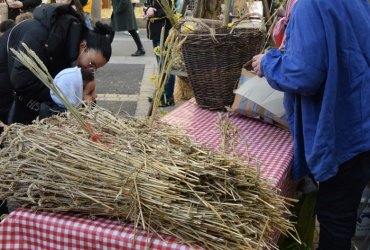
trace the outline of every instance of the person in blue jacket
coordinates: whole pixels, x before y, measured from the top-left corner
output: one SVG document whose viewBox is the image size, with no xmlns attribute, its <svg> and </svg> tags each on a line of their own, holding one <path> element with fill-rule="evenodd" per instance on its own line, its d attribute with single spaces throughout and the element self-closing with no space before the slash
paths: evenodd
<svg viewBox="0 0 370 250">
<path fill-rule="evenodd" d="M 319 249 L 344 249 L 349 250 L 351 246 L 351 239 L 355 233 L 357 212 L 363 190 L 370 179 L 370 38 L 370 5 L 368 0 L 341 1 L 337 0 L 298 0 L 286 30 L 285 49 L 274 49 L 254 57 L 252 65 L 259 76 L 264 76 L 273 88 L 285 92 L 284 102 L 289 124 L 294 140 L 294 154 L 293 179 L 299 179 L 310 174 L 319 183 L 316 206 L 317 216 L 320 226 Z"/>
</svg>

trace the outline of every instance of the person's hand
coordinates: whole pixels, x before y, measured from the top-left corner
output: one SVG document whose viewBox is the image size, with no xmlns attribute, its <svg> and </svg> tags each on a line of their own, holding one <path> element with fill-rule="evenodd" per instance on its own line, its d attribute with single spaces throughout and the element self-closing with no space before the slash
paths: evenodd
<svg viewBox="0 0 370 250">
<path fill-rule="evenodd" d="M 156 9 L 152 7 L 149 7 L 146 12 L 145 17 L 144 15 L 144 19 L 146 19 L 146 20 L 152 17 L 154 17 Z"/>
<path fill-rule="evenodd" d="M 265 54 L 259 54 L 255 56 L 254 56 L 252 60 L 252 66 L 254 71 L 258 76 L 262 77 L 263 75 L 261 71 L 260 66 L 261 61 Z"/>
<path fill-rule="evenodd" d="M 8 4 L 9 8 L 16 9 L 22 8 L 23 7 L 23 3 L 20 1 L 8 1 Z"/>
</svg>

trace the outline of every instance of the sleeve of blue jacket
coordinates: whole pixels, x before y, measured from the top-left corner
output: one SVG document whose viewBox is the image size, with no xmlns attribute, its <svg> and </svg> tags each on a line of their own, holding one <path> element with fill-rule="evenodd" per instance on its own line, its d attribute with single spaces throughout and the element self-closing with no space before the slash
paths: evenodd
<svg viewBox="0 0 370 250">
<path fill-rule="evenodd" d="M 273 88 L 285 92 L 294 93 L 308 96 L 317 94 L 324 85 L 328 66 L 327 57 L 327 51 L 325 37 L 326 32 L 321 24 L 322 20 L 319 11 L 311 6 L 305 6 L 306 1 L 299 1 L 293 11 L 290 21 L 286 30 L 286 41 L 285 45 L 286 53 L 278 49 L 269 50 L 263 58 L 261 62 L 261 71 Z"/>
</svg>

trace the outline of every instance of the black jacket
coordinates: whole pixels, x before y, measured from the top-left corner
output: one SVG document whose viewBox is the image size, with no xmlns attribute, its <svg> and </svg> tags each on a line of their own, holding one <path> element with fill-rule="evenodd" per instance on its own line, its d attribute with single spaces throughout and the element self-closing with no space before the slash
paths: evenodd
<svg viewBox="0 0 370 250">
<path fill-rule="evenodd" d="M 33 12 L 34 8 L 41 4 L 42 0 L 18 0 L 21 1 L 23 3 L 23 7 L 21 8 L 13 9 L 15 8 L 8 8 L 8 18 L 11 19 L 15 20 L 16 16 L 17 16 L 23 12 Z"/>
<path fill-rule="evenodd" d="M 84 23 L 81 21 L 77 13 L 68 5 L 61 5 L 54 4 L 47 6 L 42 6 L 35 9 L 34 14 L 34 19 L 27 20 L 14 27 L 11 31 L 4 34 L 0 39 L 0 98 L 8 99 L 14 93 L 23 100 L 32 100 L 38 102 L 46 102 L 51 101 L 49 90 L 37 77 L 24 66 L 19 61 L 15 60 L 11 52 L 7 50 L 5 41 L 9 38 L 8 47 L 11 48 L 22 49 L 21 43 L 25 43 L 38 55 L 45 65 L 52 77 L 62 70 L 71 66 L 78 56 L 79 46 Z M 14 122 L 28 123 L 31 121 L 15 120 Z M 9 85 L 13 88 L 9 90 Z"/>
<path fill-rule="evenodd" d="M 148 39 L 156 41 L 160 41 L 161 30 L 164 25 L 165 27 L 165 39 L 167 38 L 169 31 L 172 27 L 172 26 L 168 18 L 166 18 L 166 15 L 160 4 L 158 0 L 147 0 L 146 4 L 147 8 L 152 7 L 156 9 L 155 14 L 155 16 L 151 18 L 147 21 L 147 33 Z M 168 1 L 171 7 L 172 5 L 173 0 L 168 0 Z"/>
</svg>

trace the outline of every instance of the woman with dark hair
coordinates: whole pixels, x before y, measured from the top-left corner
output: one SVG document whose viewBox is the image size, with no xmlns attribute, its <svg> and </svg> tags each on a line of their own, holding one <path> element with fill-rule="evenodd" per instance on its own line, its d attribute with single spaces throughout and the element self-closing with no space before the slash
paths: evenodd
<svg viewBox="0 0 370 250">
<path fill-rule="evenodd" d="M 49 89 L 31 72 L 21 63 L 15 59 L 9 48 L 23 49 L 21 44 L 24 43 L 36 53 L 45 65 L 53 78 L 62 70 L 69 67 L 74 66 L 89 70 L 94 73 L 99 68 L 105 65 L 109 60 L 111 56 L 111 42 L 113 41 L 114 33 L 108 26 L 98 22 L 95 26 L 94 31 L 87 30 L 79 14 L 69 5 L 52 4 L 47 6 L 41 6 L 34 11 L 34 19 L 25 20 L 12 29 L 6 32 L 0 39 L 0 120 L 4 123 L 19 123 L 28 124 L 32 122 L 39 114 L 40 103 L 52 101 Z M 7 213 L 6 203 L 0 202 L 0 214 Z"/>
<path fill-rule="evenodd" d="M 36 76 L 23 65 L 13 57 L 10 48 L 23 49 L 21 45 L 23 42 L 34 51 L 44 63 L 52 77 L 64 69 L 73 66 L 77 66 L 85 69 L 89 69 L 93 72 L 107 63 L 111 56 L 111 43 L 115 34 L 108 26 L 98 22 L 93 31 L 87 30 L 81 18 L 70 5 L 51 4 L 47 6 L 42 6 L 34 10 L 34 19 L 27 20 L 19 24 L 9 32 L 6 32 L 0 39 L 0 109 L 1 121 L 9 124 L 17 122 L 18 123 L 29 124 L 37 117 L 40 105 L 40 103 L 51 101 L 49 90 Z"/>
</svg>

